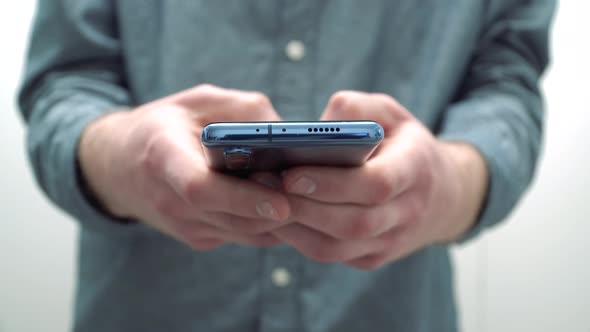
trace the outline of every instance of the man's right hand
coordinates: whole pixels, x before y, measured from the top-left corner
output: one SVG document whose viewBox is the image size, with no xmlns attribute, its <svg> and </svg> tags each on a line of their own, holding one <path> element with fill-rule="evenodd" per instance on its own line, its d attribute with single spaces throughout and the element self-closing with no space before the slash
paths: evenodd
<svg viewBox="0 0 590 332">
<path fill-rule="evenodd" d="M 229 90 L 207 85 L 202 85 L 142 106 L 134 110 L 111 113 L 91 123 L 82 134 L 78 154 L 82 172 L 92 192 L 107 211 L 116 216 L 139 220 L 197 249 L 211 249 L 228 242 L 262 246 L 276 244 L 280 241 L 267 231 L 281 226 L 283 221 L 289 217 L 290 211 L 288 200 L 283 194 L 251 180 L 242 179 L 214 172 L 207 167 L 200 142 L 200 135 L 203 127 L 210 122 L 223 121 L 275 121 L 280 119 L 268 99 L 260 93 Z"/>
</svg>

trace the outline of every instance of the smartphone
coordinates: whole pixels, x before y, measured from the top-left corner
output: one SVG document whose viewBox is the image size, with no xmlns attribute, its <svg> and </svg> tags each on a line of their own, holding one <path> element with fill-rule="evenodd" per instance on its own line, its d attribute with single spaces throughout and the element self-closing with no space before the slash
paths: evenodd
<svg viewBox="0 0 590 332">
<path fill-rule="evenodd" d="M 288 121 L 284 122 L 225 122 L 211 123 L 204 127 L 201 137 L 203 147 L 209 167 L 219 171 L 245 173 L 256 171 L 279 170 L 302 165 L 350 167 L 362 165 L 371 155 L 383 139 L 384 135 L 383 129 L 378 123 L 371 121 L 329 121 L 295 122 Z"/>
</svg>

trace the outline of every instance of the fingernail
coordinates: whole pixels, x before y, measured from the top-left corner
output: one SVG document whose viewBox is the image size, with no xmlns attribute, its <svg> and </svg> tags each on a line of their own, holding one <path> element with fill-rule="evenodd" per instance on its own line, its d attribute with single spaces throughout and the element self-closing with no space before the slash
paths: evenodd
<svg viewBox="0 0 590 332">
<path fill-rule="evenodd" d="M 306 194 L 308 195 L 313 193 L 316 189 L 316 184 L 309 178 L 304 176 L 304 177 L 299 178 L 292 186 L 290 186 L 289 190 L 291 193 L 302 194 Z"/>
<path fill-rule="evenodd" d="M 267 202 L 262 202 L 257 204 L 256 208 L 259 215 L 265 218 L 276 220 L 280 220 L 278 214 L 276 210 L 272 205 L 271 203 Z"/>
</svg>

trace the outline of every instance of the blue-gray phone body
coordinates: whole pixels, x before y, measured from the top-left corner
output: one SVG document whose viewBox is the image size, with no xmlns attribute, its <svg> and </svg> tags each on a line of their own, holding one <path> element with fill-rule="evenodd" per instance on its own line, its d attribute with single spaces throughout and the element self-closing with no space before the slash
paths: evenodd
<svg viewBox="0 0 590 332">
<path fill-rule="evenodd" d="M 203 130 L 201 138 L 208 164 L 211 168 L 222 171 L 237 172 L 246 172 L 284 169 L 293 166 L 304 165 L 349 167 L 362 165 L 369 157 L 383 139 L 384 134 L 383 129 L 378 123 L 370 121 L 318 121 L 314 122 L 223 122 L 208 124 Z"/>
</svg>

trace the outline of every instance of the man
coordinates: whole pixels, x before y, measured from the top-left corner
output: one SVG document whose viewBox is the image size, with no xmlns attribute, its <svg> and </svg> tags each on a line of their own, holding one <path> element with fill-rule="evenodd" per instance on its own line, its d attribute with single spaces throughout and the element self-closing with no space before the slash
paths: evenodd
<svg viewBox="0 0 590 332">
<path fill-rule="evenodd" d="M 263 1 L 80 1 L 39 1 L 20 104 L 29 127 L 28 148 L 37 179 L 51 200 L 81 222 L 79 274 L 74 331 L 456 331 L 457 325 L 447 245 L 467 239 L 507 216 L 531 180 L 541 138 L 542 104 L 537 82 L 547 63 L 547 33 L 554 1 Z M 369 119 L 380 122 L 387 137 L 369 162 L 358 168 L 297 167 L 280 174 L 262 173 L 245 180 L 213 172 L 206 167 L 199 141 L 201 127 L 213 121 Z"/>
</svg>

